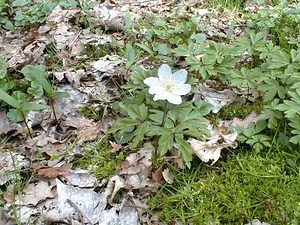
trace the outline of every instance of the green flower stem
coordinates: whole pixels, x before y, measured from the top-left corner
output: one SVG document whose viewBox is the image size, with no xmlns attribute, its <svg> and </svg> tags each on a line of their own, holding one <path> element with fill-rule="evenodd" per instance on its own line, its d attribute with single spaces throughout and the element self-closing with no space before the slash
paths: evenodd
<svg viewBox="0 0 300 225">
<path fill-rule="evenodd" d="M 164 127 L 166 122 L 167 116 L 168 113 L 170 109 L 169 106 L 168 102 L 166 99 L 164 107 L 164 111 L 162 121 L 160 125 L 160 127 Z M 153 163 L 154 165 L 158 165 L 158 143 L 159 139 L 157 135 L 155 138 L 155 148 L 153 156 Z"/>
<path fill-rule="evenodd" d="M 169 106 L 168 101 L 165 101 L 164 112 L 162 122 L 160 126 L 163 127 L 164 127 L 166 122 L 167 116 L 169 110 Z"/>
</svg>

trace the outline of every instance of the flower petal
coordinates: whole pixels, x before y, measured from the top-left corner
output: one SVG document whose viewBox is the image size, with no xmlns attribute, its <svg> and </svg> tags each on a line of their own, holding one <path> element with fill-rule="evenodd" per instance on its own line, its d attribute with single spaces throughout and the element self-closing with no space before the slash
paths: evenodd
<svg viewBox="0 0 300 225">
<path fill-rule="evenodd" d="M 166 64 L 162 64 L 158 70 L 158 76 L 161 81 L 164 81 L 166 77 L 167 78 L 170 78 L 172 76 L 172 72 L 170 67 Z"/>
<path fill-rule="evenodd" d="M 164 94 L 158 94 L 154 95 L 153 101 L 154 99 L 154 101 L 161 100 L 166 100 L 166 95 Z"/>
<path fill-rule="evenodd" d="M 162 95 L 166 93 L 166 92 L 165 88 L 161 85 L 153 85 L 155 86 L 151 86 L 149 89 L 149 94 Z"/>
<path fill-rule="evenodd" d="M 182 103 L 182 99 L 181 96 L 173 94 L 169 92 L 165 95 L 167 100 L 167 101 L 173 104 L 178 105 Z"/>
<path fill-rule="evenodd" d="M 175 90 L 171 90 L 173 91 L 170 93 L 177 95 L 185 95 L 191 91 L 191 85 L 189 84 L 180 84 L 180 86 L 179 84 Z"/>
<path fill-rule="evenodd" d="M 173 74 L 174 80 L 175 78 L 178 82 L 182 83 L 185 83 L 187 79 L 187 71 L 183 69 L 181 70 L 177 71 Z"/>
<path fill-rule="evenodd" d="M 162 85 L 161 81 L 156 77 L 149 77 L 144 80 L 144 84 L 145 84 L 149 87 L 153 86 Z"/>
</svg>

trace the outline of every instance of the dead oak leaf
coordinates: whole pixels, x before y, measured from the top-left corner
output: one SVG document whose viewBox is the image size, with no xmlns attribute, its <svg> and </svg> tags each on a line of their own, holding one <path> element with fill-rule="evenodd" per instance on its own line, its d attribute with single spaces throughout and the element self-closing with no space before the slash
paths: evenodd
<svg viewBox="0 0 300 225">
<path fill-rule="evenodd" d="M 72 166 L 72 164 L 69 164 L 67 163 L 60 167 L 56 167 L 40 168 L 38 171 L 38 175 L 42 176 L 49 179 L 52 179 L 65 174 L 68 173 Z"/>
<path fill-rule="evenodd" d="M 67 126 L 77 128 L 77 131 L 75 132 L 79 141 L 77 142 L 81 143 L 87 141 L 92 141 L 96 139 L 100 136 L 101 132 L 101 127 L 103 126 L 102 122 L 96 122 L 92 119 L 89 119 L 82 116 L 83 117 L 68 117 L 64 123 L 64 126 L 67 127 Z"/>
</svg>

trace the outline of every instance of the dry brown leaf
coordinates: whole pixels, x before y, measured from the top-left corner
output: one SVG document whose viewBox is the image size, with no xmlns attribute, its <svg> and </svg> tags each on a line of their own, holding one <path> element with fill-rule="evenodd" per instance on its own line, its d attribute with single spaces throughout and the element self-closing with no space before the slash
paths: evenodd
<svg viewBox="0 0 300 225">
<path fill-rule="evenodd" d="M 162 164 L 160 167 L 153 172 L 152 173 L 152 179 L 157 183 L 160 185 L 164 184 L 165 182 L 165 180 L 162 174 L 162 173 L 164 169 Z"/>
<path fill-rule="evenodd" d="M 8 118 L 4 112 L 0 112 L 0 135 L 5 134 L 9 133 L 7 132 L 15 131 L 14 134 L 15 135 L 22 132 L 22 127 L 15 123 L 11 123 Z"/>
<path fill-rule="evenodd" d="M 11 192 L 6 191 L 5 193 L 4 191 L 3 197 L 5 201 L 10 203 L 15 201 L 15 197 L 13 193 Z"/>
<path fill-rule="evenodd" d="M 117 142 L 109 141 L 110 145 L 112 146 L 111 153 L 116 153 L 120 151 L 120 150 L 124 148 L 122 145 L 115 143 Z"/>
<path fill-rule="evenodd" d="M 52 179 L 65 174 L 68 173 L 72 166 L 72 164 L 67 163 L 60 167 L 56 167 L 40 168 L 38 171 L 38 175 L 42 176 L 49 179 Z"/>
</svg>

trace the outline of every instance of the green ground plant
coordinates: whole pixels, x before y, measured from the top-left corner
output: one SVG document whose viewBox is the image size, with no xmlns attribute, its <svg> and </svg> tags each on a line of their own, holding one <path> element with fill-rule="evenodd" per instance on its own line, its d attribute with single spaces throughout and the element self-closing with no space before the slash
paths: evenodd
<svg viewBox="0 0 300 225">
<path fill-rule="evenodd" d="M 298 224 L 299 218 L 299 200 L 297 190 L 299 175 L 299 160 L 286 160 L 279 157 L 286 155 L 298 158 L 297 147 L 300 142 L 300 94 L 299 90 L 300 69 L 299 36 L 298 27 L 300 21 L 298 17 L 299 4 L 286 3 L 282 1 L 278 5 L 274 2 L 274 8 L 259 11 L 255 14 L 250 14 L 248 23 L 244 33 L 235 39 L 227 39 L 223 37 L 216 39 L 205 34 L 211 29 L 208 25 L 204 25 L 199 18 L 175 19 L 177 12 L 166 18 L 156 18 L 152 14 L 146 22 L 138 23 L 136 30 L 143 30 L 141 38 L 135 39 L 131 44 L 131 52 L 139 52 L 138 57 L 133 54 L 128 54 L 128 58 L 133 84 L 123 86 L 129 93 L 124 102 L 128 104 L 139 104 L 134 108 L 121 107 L 122 115 L 129 117 L 134 124 L 121 124 L 112 130 L 120 134 L 114 137 L 124 145 L 137 137 L 136 128 L 148 118 L 136 115 L 132 117 L 133 112 L 139 112 L 138 106 L 148 103 L 146 90 L 140 89 L 143 80 L 152 75 L 146 75 L 149 71 L 138 70 L 134 63 L 146 53 L 154 64 L 162 61 L 171 65 L 179 65 L 189 70 L 189 74 L 195 74 L 198 79 L 195 83 L 212 79 L 217 80 L 225 87 L 234 87 L 240 89 L 247 89 L 248 94 L 258 91 L 262 97 L 251 103 L 246 95 L 246 102 L 237 109 L 233 106 L 228 106 L 215 116 L 205 114 L 208 119 L 215 117 L 219 120 L 240 117 L 244 118 L 253 110 L 260 114 L 258 122 L 250 124 L 248 128 L 238 129 L 239 134 L 239 144 L 249 151 L 248 153 L 234 156 L 227 161 L 223 161 L 219 172 L 204 168 L 203 164 L 195 166 L 197 171 L 191 175 L 189 171 L 183 172 L 176 185 L 166 187 L 152 200 L 153 208 L 158 208 L 163 211 L 161 215 L 167 222 L 176 218 L 187 224 L 208 224 L 213 221 L 222 224 L 241 224 L 249 222 L 256 217 L 269 223 L 282 224 Z M 146 132 L 141 138 L 142 142 L 149 141 L 155 142 L 155 138 L 148 137 Z M 286 154 L 286 148 L 291 151 Z M 292 167 L 295 173 L 290 173 Z M 267 190 L 266 187 L 275 187 Z M 193 161 L 189 166 L 193 167 Z M 163 106 L 157 108 L 162 110 Z"/>
<path fill-rule="evenodd" d="M 161 217 L 166 221 L 179 220 L 186 224 L 202 225 L 211 223 L 218 224 L 243 224 L 248 223 L 255 218 L 274 224 L 284 224 L 297 225 L 300 218 L 300 207 L 299 178 L 299 172 L 295 173 L 287 167 L 287 162 L 282 152 L 275 152 L 267 156 L 262 156 L 251 153 L 244 152 L 231 157 L 216 170 L 203 166 L 203 164 L 194 165 L 193 170 L 180 172 L 176 175 L 175 184 L 169 185 L 165 185 L 155 197 L 150 200 L 149 204 L 152 205 L 153 209 L 160 210 Z"/>
<path fill-rule="evenodd" d="M 97 179 L 103 179 L 113 175 L 119 170 L 121 162 L 124 160 L 127 154 L 126 152 L 122 151 L 118 153 L 113 153 L 111 144 L 109 143 L 108 136 L 105 136 L 100 139 L 98 143 L 90 143 L 85 146 L 85 153 L 83 157 L 76 160 L 73 166 L 91 170 Z"/>
</svg>

